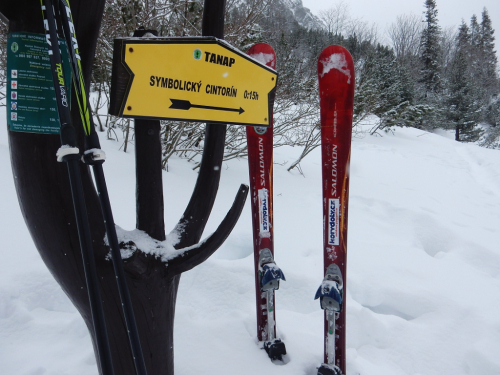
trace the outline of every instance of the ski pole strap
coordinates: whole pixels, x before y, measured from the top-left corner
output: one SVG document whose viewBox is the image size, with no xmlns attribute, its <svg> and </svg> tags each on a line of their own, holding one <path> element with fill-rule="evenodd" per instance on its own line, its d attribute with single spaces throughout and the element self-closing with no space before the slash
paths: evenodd
<svg viewBox="0 0 500 375">
<path fill-rule="evenodd" d="M 58 149 L 56 153 L 58 163 L 59 162 L 63 162 L 68 155 L 79 155 L 80 153 L 79 149 L 77 147 L 73 147 L 68 145 L 63 145 Z"/>
<path fill-rule="evenodd" d="M 105 160 L 106 159 L 106 155 L 104 151 L 100 149 L 96 148 L 94 148 L 85 151 L 82 157 L 82 161 L 86 164 L 93 165 L 100 163 L 102 164 Z"/>
</svg>

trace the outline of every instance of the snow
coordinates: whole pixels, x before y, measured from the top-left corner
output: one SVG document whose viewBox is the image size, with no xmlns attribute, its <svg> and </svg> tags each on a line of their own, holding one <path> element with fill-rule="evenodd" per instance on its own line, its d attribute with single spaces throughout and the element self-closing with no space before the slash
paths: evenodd
<svg viewBox="0 0 500 375">
<path fill-rule="evenodd" d="M 344 74 L 348 76 L 348 80 L 347 83 L 350 83 L 351 76 L 350 71 L 348 68 L 347 63 L 345 59 L 345 55 L 341 53 L 335 53 L 331 55 L 327 59 L 320 61 L 323 65 L 323 70 L 321 74 L 321 78 L 331 70 L 331 69 L 335 69 Z"/>
<path fill-rule="evenodd" d="M 65 156 L 77 154 L 77 156 L 80 152 L 78 148 L 68 145 L 63 145 L 57 150 L 56 154 L 57 160 L 58 162 L 62 162 Z"/>
<path fill-rule="evenodd" d="M 256 54 L 251 54 L 250 56 L 254 59 L 258 61 L 262 64 L 266 65 L 274 60 L 274 55 L 272 54 L 266 54 L 261 52 Z"/>
<path fill-rule="evenodd" d="M 133 249 L 121 249 L 121 258 L 126 259 L 130 258 L 137 249 L 144 249 L 143 252 L 153 255 L 159 258 L 166 263 L 181 253 L 176 253 L 174 246 L 178 241 L 179 236 L 175 231 L 169 235 L 165 241 L 159 241 L 150 237 L 148 234 L 143 231 L 138 229 L 127 231 L 117 225 L 116 226 L 118 241 L 126 243 L 133 242 L 135 245 Z M 108 239 L 106 237 L 106 243 L 108 243 Z"/>
<path fill-rule="evenodd" d="M 215 38 L 216 41 L 220 44 L 224 46 L 236 54 L 253 61 L 257 63 L 262 66 L 265 66 L 266 69 L 270 69 L 274 71 L 275 70 L 265 65 L 267 61 L 263 61 L 266 59 L 270 58 L 271 59 L 268 61 L 272 61 L 272 54 L 269 58 L 269 55 L 263 54 L 262 53 L 258 55 L 248 55 L 243 53 L 238 49 L 234 46 L 228 43 L 226 40 L 222 39 Z M 261 55 L 263 56 L 258 56 Z"/>
<path fill-rule="evenodd" d="M 498 244 L 500 227 L 500 152 L 456 142 L 448 137 L 415 129 L 399 129 L 381 136 L 354 135 L 352 150 L 347 275 L 346 286 L 348 375 L 443 375 L 491 375 L 500 373 L 500 252 Z M 301 163 L 303 175 L 297 171 L 287 172 L 286 168 L 302 151 L 296 147 L 275 149 L 274 202 L 275 260 L 287 277 L 276 294 L 278 336 L 286 343 L 290 362 L 283 366 L 273 365 L 257 343 L 254 293 L 251 215 L 248 200 L 239 222 L 223 246 L 207 261 L 182 276 L 178 295 L 175 326 L 175 375 L 222 374 L 254 375 L 259 374 L 315 375 L 323 356 L 323 313 L 313 295 L 323 280 L 322 265 L 321 161 L 318 148 Z M 4 177 L 0 181 L 0 229 L 2 236 L 0 271 L 0 375 L 98 375 L 87 329 L 80 316 L 49 273 L 33 245 L 18 205 L 9 160 L 4 106 L 0 110 L 0 171 Z M 102 138 L 101 143 L 108 156 L 104 166 L 116 222 L 123 228 L 120 235 L 142 237 L 135 229 L 135 173 L 133 149 L 126 154 L 119 150 L 121 143 Z M 189 200 L 197 175 L 185 160 L 170 159 L 168 173 L 164 173 L 166 228 L 173 229 Z M 232 160 L 223 164 L 219 194 L 204 236 L 214 231 L 229 209 L 240 183 L 248 183 L 247 160 Z"/>
</svg>

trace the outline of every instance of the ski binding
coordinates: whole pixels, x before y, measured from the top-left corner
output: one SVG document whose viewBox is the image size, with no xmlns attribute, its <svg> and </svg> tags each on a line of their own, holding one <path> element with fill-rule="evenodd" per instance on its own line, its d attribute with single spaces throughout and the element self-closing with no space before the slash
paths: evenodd
<svg viewBox="0 0 500 375">
<path fill-rule="evenodd" d="M 264 346 L 263 347 L 272 361 L 278 360 L 284 362 L 283 360 L 283 356 L 287 354 L 285 344 L 280 340 L 282 339 L 275 339 L 273 340 L 264 342 Z"/>
<path fill-rule="evenodd" d="M 260 286 L 262 292 L 266 292 L 270 290 L 279 290 L 279 280 L 286 281 L 285 277 L 281 269 L 277 266 L 275 262 L 272 254 L 270 250 L 266 248 L 260 251 L 259 260 Z"/>
<path fill-rule="evenodd" d="M 327 362 L 321 365 L 318 369 L 317 375 L 343 375 L 339 367 L 335 365 L 335 356 L 336 324 L 335 322 L 342 310 L 343 300 L 342 292 L 343 286 L 343 278 L 339 267 L 335 264 L 330 264 L 327 269 L 322 283 L 316 292 L 315 299 L 320 299 L 321 308 L 326 311 L 326 316 L 328 327 L 328 334 L 326 346 Z"/>
<path fill-rule="evenodd" d="M 318 368 L 318 372 L 317 375 L 343 375 L 339 367 L 334 365 L 324 364 L 323 364 Z"/>
<path fill-rule="evenodd" d="M 327 269 L 324 279 L 322 283 L 316 292 L 315 299 L 320 299 L 320 304 L 322 309 L 330 311 L 340 312 L 342 309 L 342 305 L 343 299 L 341 291 L 343 288 L 343 279 L 339 267 L 335 264 L 331 264 Z"/>
<path fill-rule="evenodd" d="M 287 281 L 281 269 L 276 264 L 270 249 L 267 248 L 260 251 L 259 258 L 259 271 L 261 292 L 266 293 L 267 324 L 267 341 L 265 341 L 263 347 L 272 361 L 278 360 L 283 362 L 283 356 L 287 354 L 285 344 L 278 338 L 274 337 L 275 328 L 274 315 L 274 291 L 279 289 L 279 280 Z"/>
</svg>

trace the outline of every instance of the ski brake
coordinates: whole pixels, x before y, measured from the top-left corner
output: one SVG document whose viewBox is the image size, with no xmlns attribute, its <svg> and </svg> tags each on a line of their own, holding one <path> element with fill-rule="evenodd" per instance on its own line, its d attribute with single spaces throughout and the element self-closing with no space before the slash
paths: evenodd
<svg viewBox="0 0 500 375">
<path fill-rule="evenodd" d="M 320 299 L 320 304 L 322 309 L 325 310 L 328 324 L 328 333 L 326 347 L 327 363 L 322 364 L 318 370 L 318 375 L 343 375 L 339 367 L 335 365 L 335 344 L 336 336 L 335 332 L 336 326 L 335 321 L 342 310 L 343 300 L 343 278 L 339 267 L 335 264 L 330 264 L 327 269 L 322 283 L 316 292 L 315 299 Z"/>
<path fill-rule="evenodd" d="M 267 339 L 264 343 L 264 348 L 271 360 L 276 360 L 283 361 L 283 355 L 287 355 L 285 345 L 280 339 L 275 337 L 274 306 L 274 291 L 279 289 L 279 280 L 287 281 L 281 269 L 276 264 L 270 250 L 266 248 L 260 251 L 259 258 L 259 267 L 260 287 L 262 292 L 266 293 L 266 309 L 268 317 L 267 322 Z"/>
</svg>

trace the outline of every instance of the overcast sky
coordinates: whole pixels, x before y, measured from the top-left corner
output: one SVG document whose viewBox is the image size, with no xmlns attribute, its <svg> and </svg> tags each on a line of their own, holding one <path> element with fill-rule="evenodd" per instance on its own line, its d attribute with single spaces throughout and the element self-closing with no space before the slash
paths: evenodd
<svg viewBox="0 0 500 375">
<path fill-rule="evenodd" d="M 376 23 L 381 37 L 385 37 L 385 28 L 395 21 L 397 16 L 403 14 L 410 14 L 421 15 L 425 9 L 423 0 L 343 0 L 348 6 L 351 16 L 355 18 L 361 18 L 370 23 Z M 499 55 L 500 45 L 500 0 L 436 0 L 438 12 L 438 19 L 441 27 L 460 25 L 462 18 L 469 24 L 470 19 L 475 13 L 480 23 L 483 8 L 486 7 L 490 16 L 495 33 L 495 44 L 497 55 Z M 342 0 L 302 0 L 304 6 L 310 9 L 314 15 L 318 15 L 319 11 L 334 7 L 337 4 Z"/>
</svg>

